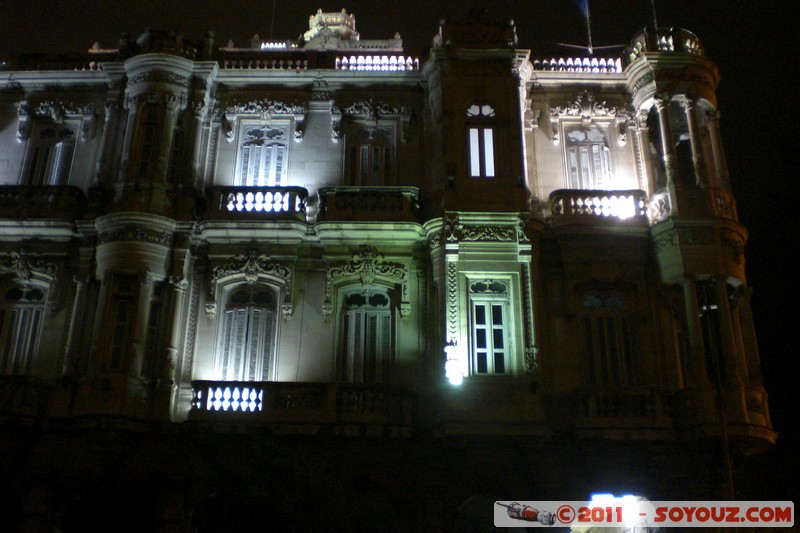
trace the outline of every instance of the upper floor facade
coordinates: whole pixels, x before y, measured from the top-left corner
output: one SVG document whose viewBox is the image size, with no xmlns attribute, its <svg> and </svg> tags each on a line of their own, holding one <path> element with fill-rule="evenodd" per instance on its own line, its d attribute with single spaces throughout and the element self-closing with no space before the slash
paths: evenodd
<svg viewBox="0 0 800 533">
<path fill-rule="evenodd" d="M 720 76 L 696 36 L 681 28 L 642 31 L 619 58 L 535 58 L 517 46 L 514 24 L 482 16 L 443 21 L 426 61 L 405 54 L 400 37 L 362 42 L 353 16 L 344 12 L 314 14 L 301 40 L 217 46 L 211 33 L 197 44 L 167 31 L 122 38 L 118 47 L 56 59 L 23 55 L 0 71 L 0 252 L 2 374 L 41 379 L 42 400 L 52 415 L 97 414 L 176 421 L 257 415 L 290 431 L 316 424 L 406 435 L 423 425 L 444 433 L 502 433 L 546 436 L 566 429 L 590 437 L 660 439 L 719 434 L 717 390 L 743 449 L 774 442 L 749 306 L 743 251 L 748 232 L 738 223 L 719 130 L 715 89 Z M 41 409 L 13 400 L 9 409 Z"/>
</svg>

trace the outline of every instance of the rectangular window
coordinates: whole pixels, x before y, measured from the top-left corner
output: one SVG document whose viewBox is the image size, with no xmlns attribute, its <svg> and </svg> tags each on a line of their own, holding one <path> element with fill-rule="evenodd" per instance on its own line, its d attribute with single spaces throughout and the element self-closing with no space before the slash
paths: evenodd
<svg viewBox="0 0 800 533">
<path fill-rule="evenodd" d="M 348 152 L 347 171 L 351 185 L 364 186 L 381 186 L 390 184 L 391 152 L 391 147 L 372 144 L 363 144 L 358 146 L 352 146 Z"/>
<path fill-rule="evenodd" d="M 577 189 L 598 189 L 609 185 L 611 175 L 610 162 L 610 151 L 606 145 L 599 143 L 593 144 L 576 144 L 567 146 L 567 158 L 570 177 L 569 187 Z"/>
<path fill-rule="evenodd" d="M 241 154 L 241 170 L 237 184 L 241 186 L 278 186 L 282 185 L 285 166 L 286 145 L 282 143 L 272 143 L 264 144 L 255 142 L 242 145 Z"/>
<path fill-rule="evenodd" d="M 495 162 L 494 151 L 493 128 L 479 128 L 471 127 L 469 130 L 469 143 L 470 177 L 483 177 L 490 178 L 495 177 Z"/>
<path fill-rule="evenodd" d="M 110 336 L 109 347 L 110 358 L 109 363 L 109 371 L 124 371 L 128 363 L 133 339 L 133 331 L 136 318 L 136 299 L 138 283 L 135 276 L 117 276 L 110 288 L 111 294 L 108 311 L 106 315 L 108 323 L 108 331 Z"/>
<path fill-rule="evenodd" d="M 507 357 L 509 350 L 507 338 L 508 328 L 507 321 L 506 302 L 500 301 L 478 301 L 472 300 L 472 323 L 472 372 L 477 375 L 504 374 L 508 373 L 508 364 Z"/>
<path fill-rule="evenodd" d="M 592 384 L 602 385 L 629 386 L 633 384 L 633 350 L 630 319 L 625 316 L 598 315 L 583 318 L 583 326 L 588 358 L 589 379 Z"/>
</svg>

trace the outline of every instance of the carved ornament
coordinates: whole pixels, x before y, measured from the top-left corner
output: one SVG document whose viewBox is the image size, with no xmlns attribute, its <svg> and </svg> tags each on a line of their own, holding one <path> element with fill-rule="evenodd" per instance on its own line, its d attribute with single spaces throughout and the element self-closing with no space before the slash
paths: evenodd
<svg viewBox="0 0 800 533">
<path fill-rule="evenodd" d="M 54 279 L 54 275 L 57 270 L 57 266 L 52 263 L 46 262 L 40 258 L 41 256 L 22 247 L 19 251 L 11 251 L 10 258 L 0 261 L 0 274 L 15 274 L 21 279 L 28 281 L 36 274 L 43 275 Z"/>
<path fill-rule="evenodd" d="M 189 85 L 189 78 L 179 74 L 171 72 L 159 70 L 152 70 L 150 71 L 142 72 L 128 79 L 128 85 L 130 86 L 145 82 L 165 82 L 174 83 L 188 87 Z"/>
<path fill-rule="evenodd" d="M 590 123 L 594 117 L 607 117 L 612 118 L 625 113 L 623 110 L 618 111 L 616 107 L 611 106 L 607 106 L 605 101 L 597 101 L 593 92 L 585 90 L 578 94 L 573 102 L 569 103 L 565 107 L 558 106 L 551 108 L 550 113 L 552 117 L 580 117 L 583 123 Z"/>
<path fill-rule="evenodd" d="M 233 260 L 223 265 L 212 269 L 211 289 L 212 295 L 219 280 L 224 277 L 237 274 L 243 275 L 247 284 L 256 284 L 260 276 L 268 276 L 276 278 L 282 281 L 284 285 L 284 301 L 281 305 L 281 314 L 284 319 L 290 318 L 293 313 L 293 306 L 291 302 L 292 288 L 292 270 L 282 263 L 271 262 L 269 256 L 265 254 L 260 254 L 256 251 L 252 250 L 242 255 L 235 256 Z M 213 305 L 213 313 L 216 314 L 216 303 L 206 304 L 207 315 L 209 312 L 209 306 Z"/>
<path fill-rule="evenodd" d="M 408 272 L 406 266 L 400 263 L 385 260 L 383 256 L 376 254 L 371 247 L 364 245 L 352 257 L 350 261 L 335 263 L 328 268 L 327 275 L 326 298 L 323 307 L 331 302 L 332 289 L 333 285 L 337 280 L 350 277 L 358 278 L 363 286 L 374 284 L 376 277 L 389 278 L 401 286 L 401 303 L 400 307 L 401 317 L 405 318 L 410 312 L 410 303 L 408 299 Z"/>
<path fill-rule="evenodd" d="M 135 226 L 129 226 L 105 232 L 98 233 L 98 240 L 100 244 L 116 241 L 134 241 L 147 242 L 164 245 L 170 245 L 172 238 L 171 232 L 147 229 Z"/>
</svg>

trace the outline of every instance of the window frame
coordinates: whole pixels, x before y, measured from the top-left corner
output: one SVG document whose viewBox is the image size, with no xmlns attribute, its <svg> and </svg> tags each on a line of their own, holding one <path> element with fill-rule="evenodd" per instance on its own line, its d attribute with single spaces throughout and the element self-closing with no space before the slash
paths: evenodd
<svg viewBox="0 0 800 533">
<path fill-rule="evenodd" d="M 485 104 L 473 104 L 467 108 L 466 115 L 467 146 L 468 164 L 468 175 L 472 178 L 479 178 L 492 179 L 497 177 L 498 173 L 497 165 L 498 161 L 495 147 L 498 143 L 495 135 L 496 127 L 496 113 L 493 107 Z"/>
<path fill-rule="evenodd" d="M 226 288 L 223 296 L 224 306 L 219 315 L 214 363 L 214 375 L 221 381 L 259 382 L 276 380 L 280 316 L 280 290 L 269 283 L 260 282 L 252 284 L 236 284 Z M 231 300 L 241 293 L 258 294 L 268 294 L 270 299 L 268 306 L 260 306 L 253 300 L 242 305 Z M 231 336 L 237 327 L 243 328 L 241 343 Z M 240 360 L 240 364 L 235 363 L 231 370 L 229 363 L 231 354 Z M 253 331 L 259 334 L 255 341 L 257 353 L 253 353 Z"/>
<path fill-rule="evenodd" d="M 293 131 L 291 121 L 267 123 L 242 120 L 239 129 L 239 140 L 237 146 L 235 169 L 233 185 L 241 187 L 280 187 L 288 185 L 289 177 L 289 165 L 290 151 L 289 132 Z M 259 156 L 254 158 L 252 149 L 246 150 L 251 147 L 260 147 Z M 253 162 L 258 168 L 257 172 L 253 172 Z M 268 152 L 272 153 L 269 158 L 264 155 Z M 255 132 L 263 132 L 263 136 L 259 136 Z M 264 150 L 265 147 L 272 150 Z"/>
<path fill-rule="evenodd" d="M 575 122 L 562 122 L 563 126 L 565 174 L 566 188 L 582 190 L 607 190 L 614 178 L 613 159 L 609 141 L 608 140 L 608 124 L 597 124 L 593 123 L 589 125 Z M 586 140 L 580 141 L 569 138 L 575 132 L 584 133 Z M 594 132 L 602 135 L 602 140 L 588 140 L 588 132 Z"/>
<path fill-rule="evenodd" d="M 338 315 L 337 340 L 336 377 L 338 381 L 349 383 L 385 383 L 390 381 L 396 348 L 396 307 L 392 289 L 380 285 L 364 286 L 359 285 L 354 287 L 344 287 L 339 294 L 341 304 Z M 356 307 L 349 307 L 348 299 L 360 294 L 364 297 L 368 305 L 360 305 Z M 384 308 L 369 303 L 369 298 L 376 295 L 383 295 L 387 302 Z M 375 319 L 375 336 L 370 337 L 369 318 Z M 375 352 L 369 355 L 368 350 L 371 338 Z M 373 362 L 367 366 L 367 357 Z"/>
<path fill-rule="evenodd" d="M 61 125 L 46 124 L 36 130 L 35 139 L 30 142 L 28 161 L 24 174 L 26 184 L 38 186 L 53 186 L 62 185 L 68 182 L 73 161 L 76 143 L 75 138 L 76 125 L 66 122 Z"/>
<path fill-rule="evenodd" d="M 394 182 L 396 147 L 396 128 L 394 124 L 380 123 L 373 125 L 354 123 L 346 130 L 344 146 L 344 177 L 349 186 L 391 186 Z"/>
<path fill-rule="evenodd" d="M 515 361 L 515 349 L 517 341 L 517 330 L 513 316 L 516 309 L 512 295 L 514 285 L 511 279 L 493 277 L 489 278 L 467 278 L 469 375 L 481 378 L 500 378 L 513 376 L 516 370 Z M 497 371 L 496 353 L 502 353 L 503 371 Z M 484 321 L 479 323 L 478 311 L 480 307 L 484 309 Z M 485 347 L 480 346 L 480 331 L 486 331 L 484 338 Z M 486 370 L 482 372 L 481 353 L 486 356 L 485 364 Z M 499 325 L 494 310 L 499 309 L 501 319 Z M 498 331 L 502 345 L 498 349 Z"/>
<path fill-rule="evenodd" d="M 0 330 L 0 375 L 28 375 L 33 372 L 44 334 L 47 315 L 46 311 L 49 294 L 49 288 L 36 283 L 12 281 L 0 284 Z M 43 294 L 39 301 L 17 301 L 11 304 L 7 295 L 16 288 L 24 294 L 36 290 Z"/>
<path fill-rule="evenodd" d="M 637 359 L 635 321 L 628 301 L 632 295 L 612 290 L 589 290 L 580 291 L 578 304 L 581 310 L 580 319 L 580 332 L 587 374 L 587 381 L 590 386 L 630 387 L 637 385 L 636 366 Z M 589 297 L 594 297 L 605 305 L 587 306 L 586 302 Z M 620 303 L 614 306 L 607 304 L 614 299 Z"/>
</svg>

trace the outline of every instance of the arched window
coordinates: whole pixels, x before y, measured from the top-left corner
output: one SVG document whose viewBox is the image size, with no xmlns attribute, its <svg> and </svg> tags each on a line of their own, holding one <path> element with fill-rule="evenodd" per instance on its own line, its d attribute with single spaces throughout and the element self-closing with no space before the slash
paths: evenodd
<svg viewBox="0 0 800 533">
<path fill-rule="evenodd" d="M 25 283 L 17 283 L 3 286 L 2 291 L 2 300 L 0 304 L 0 352 L 1 358 L 0 373 L 4 374 L 21 375 L 28 374 L 32 371 L 34 358 L 38 351 L 45 314 L 44 313 L 47 291 L 36 285 Z"/>
<path fill-rule="evenodd" d="M 262 128 L 253 128 L 245 130 L 245 139 L 241 146 L 239 158 L 239 169 L 237 175 L 236 186 L 279 186 L 284 184 L 287 158 L 286 127 L 264 127 Z"/>
<path fill-rule="evenodd" d="M 217 361 L 217 373 L 223 381 L 271 381 L 274 370 L 274 358 L 276 335 L 276 296 L 267 286 L 249 285 L 232 292 L 228 297 L 221 323 L 219 347 Z"/>
<path fill-rule="evenodd" d="M 357 383 L 376 383 L 388 381 L 394 345 L 393 334 L 393 315 L 390 294 L 385 288 L 359 288 L 359 290 L 344 294 L 340 318 L 340 330 L 338 378 L 342 381 Z"/>
<path fill-rule="evenodd" d="M 469 149 L 469 176 L 474 177 L 495 178 L 495 153 L 494 146 L 495 142 L 494 133 L 495 111 L 490 105 L 471 105 L 466 111 Z"/>
</svg>

